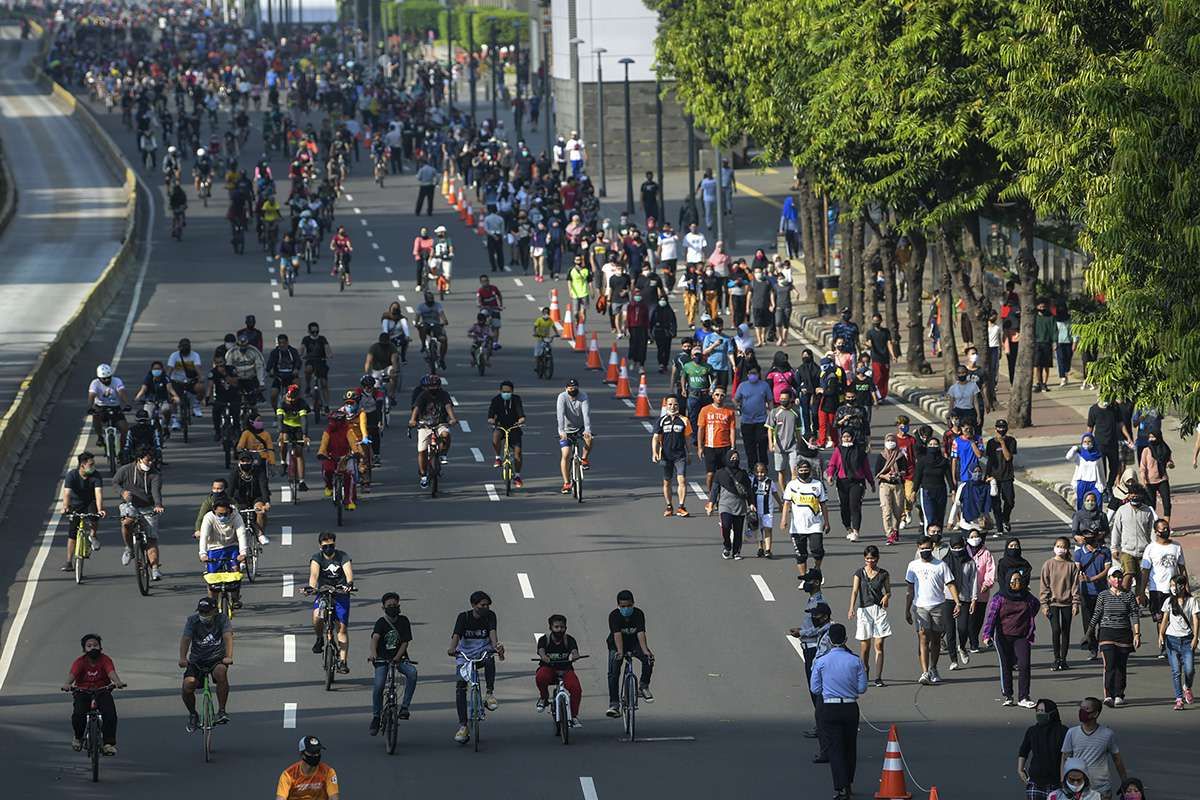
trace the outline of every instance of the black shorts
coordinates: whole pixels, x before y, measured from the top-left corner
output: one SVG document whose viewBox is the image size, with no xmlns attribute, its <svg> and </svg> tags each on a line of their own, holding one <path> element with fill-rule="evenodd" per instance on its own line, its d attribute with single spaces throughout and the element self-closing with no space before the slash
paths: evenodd
<svg viewBox="0 0 1200 800">
<path fill-rule="evenodd" d="M 1035 345 L 1035 362 L 1034 366 L 1037 368 L 1049 368 L 1053 366 L 1054 343 L 1037 342 Z"/>
<path fill-rule="evenodd" d="M 731 449 L 728 447 L 715 448 L 707 447 L 703 447 L 702 451 L 706 472 L 711 473 L 715 472 L 726 465 L 726 456 Z"/>
<path fill-rule="evenodd" d="M 274 377 L 271 380 L 271 389 L 280 390 L 295 383 L 297 378 L 293 375 Z"/>
<path fill-rule="evenodd" d="M 522 447 L 522 441 L 523 429 L 517 428 L 509 431 L 508 438 L 510 448 Z M 502 443 L 504 434 L 503 431 L 496 430 L 495 433 L 499 437 L 498 441 Z"/>
<path fill-rule="evenodd" d="M 172 380 L 171 384 L 178 396 L 182 398 L 185 393 L 190 393 L 195 394 L 195 388 L 198 378 L 193 378 L 183 382 Z"/>
<path fill-rule="evenodd" d="M 659 462 L 662 467 L 663 473 L 663 480 L 668 482 L 677 477 L 686 477 L 687 458 L 682 455 L 677 458 L 668 457 Z"/>
<path fill-rule="evenodd" d="M 221 660 L 198 663 L 189 661 L 184 673 L 184 678 L 194 678 L 199 682 L 203 675 L 211 674 L 214 668 L 221 664 Z"/>
<path fill-rule="evenodd" d="M 281 425 L 280 439 L 285 439 L 293 444 L 298 445 L 302 445 L 305 437 L 304 428 L 288 425 Z"/>
<path fill-rule="evenodd" d="M 816 533 L 800 534 L 794 533 L 790 534 L 796 556 L 797 563 L 805 563 L 810 556 L 814 559 L 820 560 L 824 558 L 825 552 L 823 545 L 823 533 L 817 532 Z"/>
<path fill-rule="evenodd" d="M 329 372 L 328 362 L 324 359 L 311 359 L 306 362 L 306 369 L 311 370 L 315 376 L 321 379 L 327 379 Z"/>
</svg>

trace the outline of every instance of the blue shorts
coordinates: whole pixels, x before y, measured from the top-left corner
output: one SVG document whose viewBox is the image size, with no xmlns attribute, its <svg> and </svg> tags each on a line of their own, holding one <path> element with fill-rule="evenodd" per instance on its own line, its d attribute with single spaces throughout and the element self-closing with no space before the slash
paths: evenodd
<svg viewBox="0 0 1200 800">
<path fill-rule="evenodd" d="M 238 571 L 237 560 L 240 550 L 236 544 L 220 548 L 211 549 L 207 551 L 208 560 L 205 565 L 208 574 L 220 572 Z"/>
<path fill-rule="evenodd" d="M 343 594 L 333 595 L 334 605 L 334 615 L 336 620 L 344 625 L 348 625 L 349 621 L 350 603 L 350 599 L 349 595 Z M 321 598 L 318 597 L 314 602 L 313 609 L 318 610 Z"/>
</svg>

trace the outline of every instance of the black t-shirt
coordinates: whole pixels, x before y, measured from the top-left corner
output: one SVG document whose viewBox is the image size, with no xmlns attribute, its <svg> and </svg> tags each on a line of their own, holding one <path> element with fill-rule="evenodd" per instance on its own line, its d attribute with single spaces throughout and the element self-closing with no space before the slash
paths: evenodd
<svg viewBox="0 0 1200 800">
<path fill-rule="evenodd" d="M 751 282 L 751 304 L 753 308 L 762 311 L 768 310 L 770 306 L 770 299 L 774 292 L 774 288 L 769 280 Z"/>
<path fill-rule="evenodd" d="M 852 383 L 855 393 L 855 404 L 861 407 L 869 407 L 874 405 L 874 398 L 876 386 L 872 378 L 863 376 L 865 377 L 857 377 Z"/>
<path fill-rule="evenodd" d="M 323 587 L 343 585 L 347 583 L 345 573 L 345 565 L 350 564 L 352 560 L 348 554 L 340 550 L 336 550 L 331 558 L 326 558 L 322 552 L 318 552 L 312 555 L 309 562 L 315 562 L 319 565 L 318 580 L 318 588 Z"/>
<path fill-rule="evenodd" d="M 1005 459 L 1001 451 L 999 444 L 995 438 L 990 438 L 985 445 L 985 453 L 988 476 L 994 478 L 998 481 L 1014 481 L 1014 461 Z M 1004 440 L 1009 453 L 1014 459 L 1017 452 L 1017 442 L 1014 437 L 1005 435 Z"/>
<path fill-rule="evenodd" d="M 611 275 L 609 279 L 609 286 L 613 301 L 618 302 L 627 302 L 629 298 L 630 278 L 628 274 L 620 273 Z"/>
<path fill-rule="evenodd" d="M 665 295 L 664 289 L 661 278 L 652 273 L 650 275 L 638 277 L 635 283 L 638 291 L 642 296 L 644 301 L 651 304 L 656 303 L 659 297 Z"/>
<path fill-rule="evenodd" d="M 544 634 L 537 640 L 537 650 L 544 650 L 552 668 L 565 671 L 574 669 L 573 664 L 570 660 L 570 654 L 578 649 L 576 640 L 570 634 L 564 634 L 561 640 L 557 641 L 549 634 Z"/>
<path fill-rule="evenodd" d="M 1101 450 L 1117 449 L 1118 443 L 1118 411 L 1113 405 L 1103 408 L 1096 404 L 1089 409 L 1087 420 L 1087 426 L 1093 428 L 1093 433 L 1097 448 Z"/>
<path fill-rule="evenodd" d="M 408 618 L 404 615 L 400 615 L 393 620 L 385 616 L 380 617 L 375 624 L 372 633 L 380 637 L 377 653 L 381 659 L 393 659 L 402 643 L 412 641 L 411 625 Z"/>
<path fill-rule="evenodd" d="M 623 636 L 623 650 L 628 651 L 640 650 L 637 634 L 646 631 L 645 616 L 641 609 L 634 607 L 633 612 L 628 618 L 622 615 L 619 608 L 614 608 L 609 617 L 609 626 L 610 632 L 606 640 L 608 649 L 615 650 L 615 635 L 619 633 Z"/>
<path fill-rule="evenodd" d="M 417 411 L 417 421 L 429 425 L 443 424 L 449 419 L 445 408 L 452 403 L 448 393 L 439 388 L 435 390 L 426 389 L 416 399 L 414 406 Z"/>
<path fill-rule="evenodd" d="M 329 341 L 322 334 L 315 337 L 305 336 L 301 341 L 301 350 L 305 360 L 323 360 L 327 359 Z"/>
<path fill-rule="evenodd" d="M 514 394 L 511 399 L 505 400 L 498 394 L 491 399 L 487 417 L 495 420 L 496 425 L 507 428 L 511 428 L 516 425 L 517 421 L 524 416 L 523 404 L 519 395 Z"/>
<path fill-rule="evenodd" d="M 891 354 L 888 345 L 892 339 L 892 335 L 889 329 L 885 327 L 872 327 L 865 335 L 870 347 L 871 361 L 883 364 L 890 364 Z"/>
<path fill-rule="evenodd" d="M 227 369 L 219 370 L 215 368 L 208 372 L 208 381 L 213 387 L 216 401 L 223 404 L 238 402 L 240 398 L 239 388 L 235 378 L 230 384 L 229 380 L 233 374 Z"/>
<path fill-rule="evenodd" d="M 93 471 L 92 475 L 86 477 L 80 474 L 79 469 L 72 469 L 67 474 L 65 480 L 65 486 L 69 493 L 68 506 L 70 511 L 79 512 L 96 513 L 95 490 L 103 485 L 102 480 L 97 471 Z"/>
<path fill-rule="evenodd" d="M 489 640 L 490 632 L 498 630 L 496 613 L 489 609 L 477 616 L 474 609 L 459 613 L 453 629 L 453 634 L 459 636 L 463 640 Z"/>
<path fill-rule="evenodd" d="M 398 352 L 395 346 L 389 342 L 385 344 L 377 341 L 369 347 L 368 354 L 371 360 L 371 368 L 375 370 L 381 370 L 386 369 L 392 364 L 392 359 Z"/>
<path fill-rule="evenodd" d="M 672 462 L 686 457 L 687 430 L 690 426 L 688 418 L 682 414 L 673 416 L 667 414 L 661 417 L 657 426 L 656 432 L 662 436 L 662 455 L 665 461 Z"/>
</svg>

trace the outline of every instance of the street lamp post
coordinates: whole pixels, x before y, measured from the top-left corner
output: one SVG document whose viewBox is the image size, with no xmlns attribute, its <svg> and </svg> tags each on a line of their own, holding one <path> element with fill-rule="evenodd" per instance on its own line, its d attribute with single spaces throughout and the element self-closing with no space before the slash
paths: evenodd
<svg viewBox="0 0 1200 800">
<path fill-rule="evenodd" d="M 512 105 L 514 120 L 516 140 L 519 141 L 523 140 L 523 126 L 524 108 L 521 93 L 522 89 L 520 48 L 521 28 L 522 23 L 518 20 L 513 20 L 513 49 L 511 53 L 511 59 L 514 66 L 514 82 L 515 92 Z"/>
<path fill-rule="evenodd" d="M 625 143 L 626 195 L 626 211 L 632 214 L 634 207 L 632 164 L 632 141 L 631 108 L 629 74 L 629 65 L 634 63 L 634 59 L 627 57 L 618 60 L 624 67 L 624 95 L 625 129 L 624 133 Z"/>
<path fill-rule="evenodd" d="M 470 96 L 469 100 L 471 124 L 477 127 L 476 109 L 477 65 L 474 37 L 474 17 L 475 11 L 472 7 L 463 10 L 468 14 L 467 35 L 468 65 L 468 75 Z"/>
<path fill-rule="evenodd" d="M 663 131 L 662 124 L 663 118 L 661 93 L 662 89 L 661 82 L 656 69 L 655 86 L 656 114 L 656 169 L 658 174 L 659 196 L 659 207 L 660 213 L 665 213 L 665 200 L 663 154 Z"/>
<path fill-rule="evenodd" d="M 572 50 L 571 56 L 575 74 L 575 131 L 579 134 L 578 138 L 583 139 L 581 83 L 581 74 L 579 56 L 579 45 L 583 44 L 586 40 L 576 37 L 569 40 Z"/>
<path fill-rule="evenodd" d="M 599 146 L 600 178 L 599 197 L 607 197 L 606 177 L 605 146 L 604 103 L 602 65 L 602 56 L 607 50 L 601 46 L 593 49 L 597 59 L 597 78 L 596 85 L 598 116 L 597 121 Z"/>
<path fill-rule="evenodd" d="M 489 24 L 489 55 L 491 63 L 490 76 L 492 104 L 492 130 L 494 134 L 498 123 L 498 95 L 500 84 L 497 73 L 499 61 L 497 38 L 496 17 L 488 15 L 487 20 Z"/>
<path fill-rule="evenodd" d="M 541 42 L 542 72 L 541 117 L 542 116 L 546 142 L 545 148 L 548 156 L 553 153 L 555 109 L 550 90 L 550 62 L 549 58 L 550 34 L 549 30 L 543 30 Z"/>
<path fill-rule="evenodd" d="M 453 61 L 452 49 L 453 35 L 453 24 L 452 5 L 450 0 L 445 0 L 445 5 L 447 25 L 447 55 L 446 100 L 447 121 L 451 118 L 452 114 Z"/>
</svg>

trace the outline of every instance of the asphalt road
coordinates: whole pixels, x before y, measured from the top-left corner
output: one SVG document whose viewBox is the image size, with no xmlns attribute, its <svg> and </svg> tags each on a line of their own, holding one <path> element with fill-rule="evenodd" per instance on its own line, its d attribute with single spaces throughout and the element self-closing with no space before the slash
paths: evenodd
<svg viewBox="0 0 1200 800">
<path fill-rule="evenodd" d="M 313 490 L 297 506 L 275 505 L 261 581 L 243 591 L 247 608 L 237 617 L 231 724 L 216 731 L 216 764 L 203 765 L 200 737 L 186 735 L 175 662 L 179 631 L 201 593 L 191 524 L 209 479 L 222 474 L 220 451 L 208 438 L 168 445 L 162 556 L 167 577 L 142 599 L 129 568 L 120 568 L 115 524 L 107 522 L 85 586 L 58 571 L 65 536 L 56 529 L 50 558 L 39 552 L 62 466 L 78 444 L 85 386 L 95 360 L 113 356 L 129 306 L 115 308 L 77 365 L 67 395 L 49 412 L 46 433 L 24 473 L 5 523 L 9 541 L 0 568 L 7 585 L 0 673 L 0 727 L 12 796 L 54 798 L 66 796 L 208 798 L 215 791 L 267 797 L 303 733 L 320 735 L 348 798 L 382 788 L 419 797 L 456 793 L 535 798 L 732 797 L 752 787 L 820 796 L 830 792 L 829 768 L 809 764 L 813 744 L 799 735 L 812 720 L 803 667 L 785 631 L 801 622 L 803 607 L 785 537 L 778 538 L 775 560 L 723 561 L 715 519 L 662 519 L 658 469 L 649 463 L 649 435 L 578 356 L 558 346 L 555 382 L 538 384 L 528 351 L 530 323 L 550 289 L 509 272 L 499 279 L 506 301 L 504 347 L 485 379 L 467 370 L 466 330 L 474 314 L 472 276 L 486 269 L 483 246 L 444 210 L 440 198 L 432 223 L 446 222 L 459 250 L 457 291 L 447 303 L 451 324 L 449 388 L 471 430 L 456 430 L 442 498 L 431 499 L 417 487 L 412 444 L 392 429 L 387 436 L 376 488 L 339 531 L 339 545 L 353 556 L 360 593 L 353 599 L 351 674 L 323 692 L 319 659 L 310 653 L 309 602 L 287 595 L 288 579 L 303 581 L 318 531 L 333 527 L 333 508 Z M 315 319 L 336 349 L 332 385 L 344 388 L 357 380 L 364 352 L 376 336 L 378 316 L 397 294 L 413 305 L 410 258 L 415 190 L 408 175 L 375 189 L 361 162 L 339 213 L 355 242 L 354 286 L 342 295 L 326 273 L 301 276 L 295 298 L 275 297 L 261 253 L 231 254 L 222 208 L 193 205 L 183 243 L 169 240 L 169 220 L 160 214 L 146 276 L 117 373 L 132 382 L 187 334 L 206 358 L 222 336 L 255 312 L 268 339 L 279 329 L 297 340 Z M 908 765 L 922 786 L 938 785 L 943 797 L 1020 797 L 1014 755 L 1033 713 L 999 706 L 995 661 L 983 653 L 937 688 L 916 685 L 915 644 L 896 593 L 885 689 L 871 689 L 861 706 L 878 729 L 897 724 Z M 479 587 L 491 593 L 509 658 L 499 666 L 499 709 L 486 720 L 481 753 L 454 744 L 453 669 L 444 653 L 455 616 Z M 1166 734 L 1181 731 L 1190 716 L 1169 714 L 1170 679 L 1165 664 L 1143 654 L 1132 663 L 1128 709 L 1105 712 L 1133 773 L 1151 779 L 1155 797 L 1182 797 L 1191 772 Z M 99 631 L 129 688 L 120 694 L 120 755 L 104 761 L 101 784 L 88 786 L 84 759 L 69 749 L 68 705 L 58 689 L 84 631 Z M 363 659 L 381 594 L 396 590 L 413 625 L 421 681 L 395 757 L 367 735 L 370 669 Z M 655 703 L 641 708 L 638 743 L 622 742 L 619 723 L 603 718 L 605 618 L 623 588 L 632 589 L 648 617 L 649 643 L 656 654 Z M 533 642 L 553 611 L 567 615 L 570 631 L 593 658 L 581 664 L 584 727 L 566 749 L 552 737 L 549 720 L 534 713 Z M 567 377 L 578 377 L 591 396 L 597 444 L 582 506 L 559 494 L 552 402 Z M 525 491 L 493 499 L 486 405 L 503 376 L 514 379 L 527 408 Z M 1069 724 L 1077 698 L 1101 692 L 1099 668 L 1080 663 L 1068 674 L 1048 672 L 1047 630 L 1036 648 L 1033 696 L 1058 699 Z M 1063 527 L 1056 501 L 1021 491 L 1014 525 L 1036 565 Z M 844 619 L 849 579 L 871 534 L 855 545 L 839 537 L 836 520 L 824 569 L 835 619 Z M 863 723 L 857 796 L 873 793 L 882 759 L 884 736 Z M 900 546 L 884 550 L 884 564 L 898 583 L 914 550 L 911 528 Z M 876 435 L 891 426 L 899 406 L 887 405 L 876 413 Z M 403 375 L 407 386 L 421 371 L 415 350 Z M 132 153 L 132 137 L 111 119 L 118 141 Z M 879 526 L 873 497 L 865 513 L 868 532 Z M 663 382 L 653 373 L 651 395 L 660 396 Z"/>
</svg>

